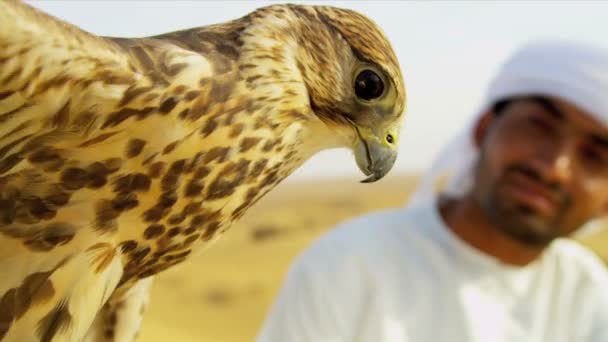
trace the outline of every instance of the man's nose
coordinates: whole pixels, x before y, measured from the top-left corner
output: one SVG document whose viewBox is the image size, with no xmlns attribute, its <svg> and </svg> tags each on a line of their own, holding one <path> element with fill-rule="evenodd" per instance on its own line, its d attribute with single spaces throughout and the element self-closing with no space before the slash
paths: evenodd
<svg viewBox="0 0 608 342">
<path fill-rule="evenodd" d="M 549 150 L 544 152 L 542 158 L 539 158 L 537 166 L 543 177 L 548 182 L 562 184 L 569 181 L 572 176 L 572 164 L 575 149 L 574 144 L 567 142 L 560 144 L 555 144 Z"/>
</svg>

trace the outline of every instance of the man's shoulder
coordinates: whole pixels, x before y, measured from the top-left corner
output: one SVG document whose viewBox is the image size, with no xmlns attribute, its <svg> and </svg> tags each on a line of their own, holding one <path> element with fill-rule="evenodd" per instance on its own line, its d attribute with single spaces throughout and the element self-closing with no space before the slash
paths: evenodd
<svg viewBox="0 0 608 342">
<path fill-rule="evenodd" d="M 405 207 L 387 209 L 371 212 L 348 219 L 332 227 L 325 233 L 312 242 L 300 256 L 300 261 L 309 264 L 316 264 L 320 263 L 340 265 L 349 264 L 366 265 L 387 262 L 400 262 L 406 257 L 414 257 L 417 253 L 419 244 L 428 245 L 426 241 L 431 239 L 425 232 L 426 227 L 424 214 L 419 212 L 418 208 Z"/>
<path fill-rule="evenodd" d="M 550 255 L 559 265 L 560 272 L 566 277 L 577 276 L 581 279 L 592 284 L 598 284 L 602 286 L 608 285 L 608 273 L 605 265 L 599 257 L 594 252 L 577 242 L 570 239 L 560 238 L 553 242 L 549 250 Z"/>
<path fill-rule="evenodd" d="M 392 208 L 374 211 L 350 218 L 339 223 L 329 229 L 330 230 L 320 237 L 318 242 L 328 244 L 352 245 L 357 248 L 361 243 L 369 247 L 377 244 L 381 245 L 388 241 L 405 239 L 421 230 L 424 230 L 425 223 L 425 219 L 417 213 L 419 209 L 408 207 Z M 408 241 L 400 241 L 404 244 Z"/>
</svg>

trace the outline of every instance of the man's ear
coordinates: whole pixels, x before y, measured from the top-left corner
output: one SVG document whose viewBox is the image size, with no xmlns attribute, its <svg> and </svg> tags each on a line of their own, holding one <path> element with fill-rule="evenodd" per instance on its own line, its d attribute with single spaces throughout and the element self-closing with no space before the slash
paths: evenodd
<svg viewBox="0 0 608 342">
<path fill-rule="evenodd" d="M 476 147 L 479 148 L 486 137 L 489 131 L 491 124 L 495 118 L 495 114 L 491 111 L 487 111 L 480 117 L 476 124 L 474 132 L 474 142 Z"/>
</svg>

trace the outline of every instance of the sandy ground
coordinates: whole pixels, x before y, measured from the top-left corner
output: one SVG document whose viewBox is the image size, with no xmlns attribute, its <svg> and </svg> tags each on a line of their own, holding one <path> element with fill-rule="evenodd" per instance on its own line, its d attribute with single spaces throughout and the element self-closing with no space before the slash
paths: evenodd
<svg viewBox="0 0 608 342">
<path fill-rule="evenodd" d="M 151 303 L 146 315 L 143 330 L 139 341 L 146 342 L 175 341 L 185 342 L 192 341 L 237 342 L 253 340 L 282 282 L 283 277 L 292 259 L 314 240 L 337 223 L 352 217 L 376 210 L 404 205 L 417 177 L 394 174 L 375 184 L 359 184 L 357 179 L 300 183 L 285 181 L 257 204 L 219 241 L 181 265 L 169 270 L 158 276 L 152 291 Z M 608 234 L 603 233 L 584 241 L 608 259 L 608 254 L 602 253 L 602 246 L 608 246 Z"/>
</svg>

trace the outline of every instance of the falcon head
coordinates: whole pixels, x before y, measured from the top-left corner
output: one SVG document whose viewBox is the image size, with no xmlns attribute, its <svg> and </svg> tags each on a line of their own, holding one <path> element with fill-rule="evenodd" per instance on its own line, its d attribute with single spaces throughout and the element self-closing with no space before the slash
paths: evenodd
<svg viewBox="0 0 608 342">
<path fill-rule="evenodd" d="M 219 53 L 239 60 L 241 73 L 258 104 L 268 104 L 287 113 L 291 110 L 306 113 L 307 142 L 302 146 L 307 157 L 324 148 L 347 147 L 353 149 L 357 165 L 367 177 L 363 182 L 373 182 L 382 178 L 392 169 L 397 157 L 400 129 L 405 107 L 406 96 L 404 83 L 397 57 L 388 39 L 376 23 L 360 13 L 347 9 L 329 6 L 313 6 L 290 4 L 277 4 L 259 8 L 242 18 L 224 24 L 205 27 L 203 33 L 197 31 L 175 40 L 195 46 L 201 37 L 214 42 Z M 284 124 L 288 120 L 283 116 L 277 119 Z M 208 47 L 198 49 L 202 51 L 209 51 Z M 308 120 L 311 116 L 317 120 Z"/>
<path fill-rule="evenodd" d="M 404 82 L 396 55 L 389 41 L 380 28 L 368 18 L 351 10 L 327 6 L 292 6 L 292 10 L 301 18 L 299 28 L 299 48 L 298 64 L 306 85 L 311 109 L 326 125 L 329 130 L 339 138 L 341 145 L 352 148 L 358 167 L 368 177 L 361 182 L 374 182 L 385 176 L 392 168 L 397 158 L 400 130 L 405 108 L 406 96 Z"/>
</svg>

